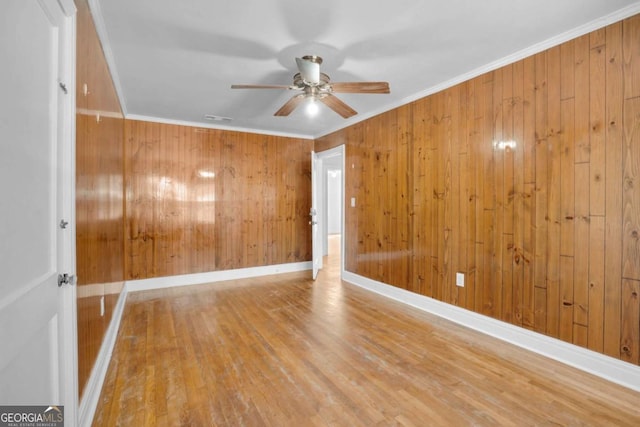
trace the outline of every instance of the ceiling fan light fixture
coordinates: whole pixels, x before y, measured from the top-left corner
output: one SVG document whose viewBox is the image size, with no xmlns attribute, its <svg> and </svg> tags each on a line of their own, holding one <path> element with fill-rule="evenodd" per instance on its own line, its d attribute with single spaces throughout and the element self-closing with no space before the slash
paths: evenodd
<svg viewBox="0 0 640 427">
<path fill-rule="evenodd" d="M 314 97 L 310 97 L 307 102 L 306 109 L 306 114 L 311 117 L 315 117 L 318 114 L 319 110 L 319 106 Z"/>
<path fill-rule="evenodd" d="M 338 93 L 388 94 L 390 91 L 388 82 L 332 82 L 327 74 L 320 72 L 321 57 L 314 55 L 306 55 L 301 58 L 295 57 L 298 71 L 293 77 L 293 85 L 288 86 L 278 85 L 231 85 L 231 89 L 287 89 L 301 92 L 288 100 L 274 115 L 280 117 L 287 116 L 302 103 L 304 99 L 308 99 L 305 106 L 307 115 L 311 117 L 318 113 L 319 108 L 316 102 L 321 102 L 345 119 L 357 114 L 357 112 L 333 94 Z"/>
</svg>

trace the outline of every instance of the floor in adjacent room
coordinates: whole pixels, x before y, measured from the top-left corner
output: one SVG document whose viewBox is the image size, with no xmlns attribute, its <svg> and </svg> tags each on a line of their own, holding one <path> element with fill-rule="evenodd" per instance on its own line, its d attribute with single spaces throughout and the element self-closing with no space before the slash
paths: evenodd
<svg viewBox="0 0 640 427">
<path fill-rule="evenodd" d="M 306 272 L 134 293 L 129 294 L 115 348 L 95 416 L 94 426 L 211 426 L 269 425 L 274 426 L 366 426 L 379 425 L 430 426 L 453 425 L 575 425 L 640 426 L 640 394 L 535 354 L 340 281 L 339 276 L 339 236 L 332 236 L 324 267 L 315 283 Z"/>
</svg>

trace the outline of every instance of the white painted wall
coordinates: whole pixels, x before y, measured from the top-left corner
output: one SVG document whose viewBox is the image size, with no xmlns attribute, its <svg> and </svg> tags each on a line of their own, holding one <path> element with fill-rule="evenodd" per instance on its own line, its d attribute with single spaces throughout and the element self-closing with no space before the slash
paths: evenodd
<svg viewBox="0 0 640 427">
<path fill-rule="evenodd" d="M 342 202 L 342 170 L 327 170 L 327 234 L 341 234 Z"/>
</svg>

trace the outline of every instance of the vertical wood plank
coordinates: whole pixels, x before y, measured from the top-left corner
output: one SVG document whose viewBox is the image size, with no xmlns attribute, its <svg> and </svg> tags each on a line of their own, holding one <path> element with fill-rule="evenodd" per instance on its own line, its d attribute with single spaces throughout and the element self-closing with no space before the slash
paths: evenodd
<svg viewBox="0 0 640 427">
<path fill-rule="evenodd" d="M 622 22 L 622 47 L 624 67 L 624 98 L 627 99 L 635 98 L 640 96 L 640 43 L 637 42 L 640 40 L 640 13 L 634 16 L 626 19 Z"/>
<path fill-rule="evenodd" d="M 575 123 L 575 103 L 573 98 L 562 100 L 561 107 L 560 164 L 560 234 L 560 255 L 573 256 L 574 252 L 575 212 L 575 143 L 574 135 Z"/>
<path fill-rule="evenodd" d="M 640 97 L 624 101 L 624 135 L 623 158 L 623 192 L 622 196 L 623 216 L 622 245 L 622 277 L 629 279 L 640 280 Z"/>
<path fill-rule="evenodd" d="M 434 207 L 432 251 L 432 260 L 434 264 L 435 270 L 433 277 L 433 297 L 442 301 L 444 297 L 443 286 L 444 263 L 445 225 L 444 221 L 445 173 L 446 166 L 445 161 L 446 156 L 445 151 L 448 147 L 443 143 L 446 137 L 445 128 L 445 99 L 444 94 L 440 93 L 435 95 L 432 103 L 433 109 L 433 125 L 432 129 L 433 135 L 432 139 L 435 149 L 434 156 L 437 160 L 437 168 L 433 169 L 432 178 L 434 183 L 433 196 L 436 203 Z"/>
<path fill-rule="evenodd" d="M 507 243 L 508 265 L 504 266 L 508 269 L 509 273 L 503 275 L 503 300 L 504 312 L 503 319 L 511 323 L 522 324 L 521 306 L 522 302 L 522 293 L 521 270 L 519 266 L 520 251 L 522 247 L 522 214 L 521 210 L 522 194 L 524 192 L 522 174 L 523 161 L 522 150 L 523 133 L 522 124 L 523 119 L 522 100 L 523 96 L 522 61 L 511 65 L 510 79 L 505 79 L 505 89 L 503 95 L 507 109 L 503 108 L 503 130 L 505 140 L 514 142 L 513 147 L 509 146 L 505 148 L 505 163 L 504 178 L 505 182 L 504 195 L 506 201 L 504 217 L 505 224 L 504 232 L 511 235 L 511 239 Z"/>
<path fill-rule="evenodd" d="M 575 87 L 574 91 L 575 103 L 575 152 L 576 164 L 590 161 L 590 142 L 589 138 L 590 130 L 589 122 L 590 116 L 590 47 L 589 36 L 588 34 L 575 39 Z"/>
<path fill-rule="evenodd" d="M 494 184 L 495 176 L 495 159 L 492 144 L 494 140 L 494 105 L 495 101 L 493 88 L 494 83 L 492 74 L 491 79 L 483 83 L 484 98 L 485 102 L 483 116 L 483 141 L 482 152 L 484 167 L 483 197 L 482 212 L 483 224 L 481 228 L 483 233 L 482 239 L 483 245 L 483 279 L 481 303 L 482 307 L 482 313 L 492 316 L 496 313 L 496 272 L 493 266 L 493 260 L 496 255 L 496 240 L 500 237 L 495 227 L 496 197 L 497 192 Z"/>
<path fill-rule="evenodd" d="M 536 122 L 536 113 L 537 107 L 536 101 L 543 97 L 537 98 L 539 90 L 538 83 L 536 79 L 536 57 L 527 57 L 522 61 L 523 71 L 523 145 L 524 166 L 523 168 L 524 178 L 524 183 L 534 183 L 536 178 L 536 147 L 537 143 Z M 543 72 L 539 68 L 537 72 Z"/>
<path fill-rule="evenodd" d="M 457 223 L 454 222 L 456 246 L 453 253 L 451 281 L 453 299 L 458 306 L 466 307 L 467 289 L 456 287 L 456 273 L 461 272 L 468 277 L 468 237 L 469 220 L 468 216 L 469 212 L 468 205 L 469 195 L 468 175 L 469 171 L 468 166 L 468 120 L 469 114 L 468 83 L 459 85 L 458 97 L 457 128 L 457 143 L 454 155 L 456 159 L 454 165 L 453 176 L 457 183 L 452 195 L 455 210 L 457 210 Z"/>
<path fill-rule="evenodd" d="M 575 201 L 575 123 L 575 72 L 576 64 L 574 43 L 568 43 L 572 48 L 562 50 L 562 85 L 570 85 L 572 90 L 562 89 L 567 96 L 561 101 L 561 134 L 560 138 L 561 146 L 561 181 L 560 200 L 561 204 L 560 269 L 560 299 L 561 303 L 559 335 L 564 341 L 573 342 L 574 322 L 576 307 L 574 296 L 574 274 L 575 230 L 576 222 Z M 589 193 L 582 193 L 582 197 Z"/>
<path fill-rule="evenodd" d="M 156 277 L 158 273 L 158 245 L 162 244 L 163 232 L 162 225 L 158 219 L 158 216 L 161 212 L 156 203 L 156 197 L 160 204 L 163 200 L 160 197 L 166 184 L 162 182 L 162 173 L 159 160 L 162 147 L 159 139 L 160 127 L 147 124 L 142 126 L 149 156 L 147 163 L 150 172 L 151 190 L 150 194 L 145 195 L 149 201 L 149 212 L 146 218 L 146 233 L 141 237 L 147 241 L 146 250 L 146 256 L 144 264 L 145 276 L 140 277 Z M 141 178 L 145 179 L 144 172 Z"/>
<path fill-rule="evenodd" d="M 477 189 L 478 184 L 475 178 L 477 173 L 478 164 L 477 159 L 477 147 L 480 142 L 479 137 L 478 121 L 476 118 L 476 106 L 477 100 L 476 85 L 473 80 L 468 82 L 466 86 L 467 90 L 467 137 L 466 150 L 461 159 L 461 167 L 467 170 L 465 185 L 466 192 L 466 212 L 465 221 L 467 222 L 465 231 L 466 235 L 467 256 L 465 284 L 466 291 L 465 302 L 465 308 L 472 310 L 475 306 L 475 292 L 477 277 L 476 242 L 477 217 L 475 214 L 477 209 L 478 199 Z"/>
<path fill-rule="evenodd" d="M 524 168 L 523 219 L 523 252 L 522 256 L 523 270 L 523 296 L 522 323 L 525 328 L 533 329 L 535 322 L 535 288 L 536 284 L 535 267 L 537 258 L 535 248 L 537 233 L 537 210 L 535 202 L 538 197 L 538 190 L 536 184 L 536 170 L 538 151 L 537 123 L 536 114 L 538 109 L 536 101 L 543 98 L 538 95 L 539 90 L 538 81 L 536 77 L 537 61 L 536 57 L 527 57 L 523 62 L 523 154 Z M 542 73 L 542 63 L 537 70 Z"/>
<path fill-rule="evenodd" d="M 213 183 L 208 186 L 207 191 L 207 197 L 211 198 L 213 202 L 213 208 L 210 214 L 211 223 L 208 229 L 210 232 L 207 239 L 207 244 L 210 249 L 210 254 L 209 258 L 210 262 L 209 267 L 216 270 L 220 268 L 216 261 L 218 256 L 216 249 L 220 237 L 216 232 L 216 228 L 218 211 L 221 207 L 218 199 L 221 194 L 221 184 L 220 180 L 213 177 Z M 209 131 L 207 134 L 207 142 L 210 146 L 211 161 L 214 166 L 213 172 L 217 175 L 221 172 L 223 167 L 222 158 L 222 146 L 219 135 L 222 131 Z M 262 246 L 264 248 L 264 242 Z"/>
<path fill-rule="evenodd" d="M 413 164 L 413 217 L 413 271 L 414 275 L 413 286 L 417 293 L 430 296 L 431 272 L 430 264 L 431 260 L 430 236 L 433 200 L 429 185 L 432 161 L 432 152 L 429 140 L 432 116 L 430 110 L 430 98 L 426 98 L 413 104 Z"/>
<path fill-rule="evenodd" d="M 589 34 L 590 38 L 590 43 L 592 48 L 598 47 L 600 46 L 604 46 L 606 42 L 606 28 L 601 28 L 599 29 L 594 31 Z"/>
<path fill-rule="evenodd" d="M 502 302 L 501 315 L 501 319 L 512 324 L 514 321 L 514 309 L 513 286 L 513 248 L 514 246 L 512 234 L 502 234 L 502 245 L 503 249 L 502 256 L 502 293 L 501 298 Z"/>
<path fill-rule="evenodd" d="M 516 139 L 514 129 L 515 112 L 516 106 L 519 102 L 514 93 L 514 88 L 516 64 L 504 67 L 503 74 L 502 113 L 502 140 L 507 141 L 514 142 L 515 146 L 506 146 L 504 150 L 503 192 L 502 196 L 503 200 L 503 233 L 508 234 L 514 234 L 514 201 L 515 197 L 514 176 L 516 172 L 514 169 L 514 163 L 515 151 L 521 141 Z"/>
<path fill-rule="evenodd" d="M 545 289 L 544 293 L 536 289 L 535 294 L 535 330 L 546 332 L 546 321 L 541 322 L 542 317 L 546 317 L 546 301 L 540 300 L 543 294 L 546 299 L 547 275 L 547 264 L 546 260 L 548 248 L 547 240 L 548 226 L 547 214 L 548 200 L 548 160 L 547 119 L 547 57 L 545 52 L 535 55 L 535 86 L 536 90 L 535 99 L 535 133 L 536 137 L 535 156 L 535 197 L 534 201 L 535 213 L 534 219 L 535 229 L 534 247 L 535 251 L 533 259 L 534 271 L 534 286 L 539 289 Z"/>
<path fill-rule="evenodd" d="M 561 302 L 559 324 L 559 338 L 566 342 L 573 342 L 573 333 L 574 327 L 573 323 L 574 315 L 574 260 L 572 256 L 560 256 L 560 298 Z"/>
<path fill-rule="evenodd" d="M 547 332 L 550 336 L 558 337 L 559 333 L 560 289 L 560 255 L 561 215 L 561 141 L 560 137 L 561 131 L 561 92 L 560 47 L 550 48 L 547 55 L 548 61 L 547 75 L 548 79 L 548 128 L 547 132 L 549 152 L 548 177 L 548 206 L 546 219 L 548 223 L 547 246 L 546 260 L 547 266 Z"/>
<path fill-rule="evenodd" d="M 372 186 L 376 184 L 373 163 L 373 154 L 369 148 L 369 144 L 366 136 L 370 131 L 372 125 L 368 121 L 364 126 L 364 131 L 360 145 L 362 150 L 362 180 L 357 199 L 361 202 L 357 203 L 358 209 L 358 226 L 361 231 L 362 248 L 358 254 L 359 265 L 358 266 L 358 273 L 367 277 L 374 278 L 372 265 L 375 263 L 373 257 L 376 246 L 375 239 L 371 229 L 373 220 L 368 220 L 366 213 L 373 210 L 374 205 L 371 201 Z"/>
<path fill-rule="evenodd" d="M 575 192 L 574 199 L 575 207 L 574 260 L 574 292 L 573 296 L 574 300 L 574 323 L 585 326 L 588 326 L 589 296 L 589 251 L 590 237 L 589 233 L 590 229 L 589 202 L 589 163 L 577 163 L 575 166 Z"/>
<path fill-rule="evenodd" d="M 604 353 L 614 357 L 620 358 L 620 331 L 621 289 L 622 273 L 621 269 L 622 245 L 622 190 L 623 186 L 621 168 L 623 161 L 623 98 L 622 23 L 617 23 L 606 28 L 606 132 L 606 163 L 605 167 L 606 185 L 606 220 L 605 249 L 604 327 L 607 332 L 604 337 Z"/>
<path fill-rule="evenodd" d="M 586 348 L 588 345 L 588 329 L 585 325 L 575 324 L 574 323 L 573 340 L 573 344 Z"/>
<path fill-rule="evenodd" d="M 546 333 L 547 327 L 546 328 L 547 314 L 546 306 L 547 302 L 547 288 L 542 288 L 536 287 L 534 291 L 535 292 L 534 297 L 535 301 L 534 304 L 535 308 L 534 313 L 534 331 L 541 333 Z"/>
<path fill-rule="evenodd" d="M 560 95 L 562 101 L 570 98 L 574 98 L 575 94 L 575 64 L 576 40 L 570 40 L 560 45 L 560 66 L 561 72 L 560 79 Z"/>
<path fill-rule="evenodd" d="M 606 52 L 604 46 L 598 46 L 591 49 L 590 54 L 590 124 L 589 128 L 590 148 L 590 215 L 605 216 L 606 167 L 605 163 L 606 133 Z"/>
<path fill-rule="evenodd" d="M 513 88 L 513 139 L 516 143 L 513 153 L 513 248 L 512 252 L 513 272 L 512 276 L 513 290 L 513 316 L 512 323 L 522 326 L 523 318 L 523 299 L 525 272 L 525 225 L 524 200 L 526 196 L 525 191 L 525 175 L 524 171 L 525 157 L 525 148 L 524 144 L 525 134 L 524 80 L 525 70 L 524 60 L 514 64 Z"/>
<path fill-rule="evenodd" d="M 496 144 L 504 141 L 503 127 L 504 115 L 503 80 L 511 81 L 511 66 L 493 71 L 493 147 L 494 167 L 493 173 L 494 201 L 494 211 L 492 216 L 494 233 L 494 249 L 491 255 L 491 266 L 493 278 L 491 285 L 492 289 L 493 317 L 503 319 L 503 269 L 504 249 L 505 215 L 505 181 L 504 177 L 505 165 L 505 150 L 498 149 Z"/>
<path fill-rule="evenodd" d="M 592 216 L 590 223 L 589 268 L 588 323 L 588 348 L 595 351 L 602 352 L 604 344 L 604 303 L 605 281 L 605 218 L 601 216 Z"/>
<path fill-rule="evenodd" d="M 622 309 L 621 316 L 622 320 L 620 341 L 621 347 L 621 359 L 637 365 L 640 361 L 640 281 L 634 280 L 624 279 L 622 287 Z"/>
<path fill-rule="evenodd" d="M 534 329 L 536 318 L 535 316 L 536 290 L 534 278 L 533 258 L 535 239 L 535 231 L 534 222 L 536 209 L 535 206 L 535 183 L 526 183 L 524 186 L 523 211 L 523 225 L 524 229 L 522 262 L 523 266 L 522 317 L 522 324 L 525 328 Z"/>
<path fill-rule="evenodd" d="M 485 167 L 485 150 L 486 146 L 485 131 L 486 97 L 485 84 L 482 76 L 476 78 L 472 81 L 474 88 L 475 95 L 474 104 L 474 119 L 476 131 L 476 139 L 477 143 L 473 148 L 474 155 L 476 159 L 475 178 L 476 185 L 475 192 L 476 199 L 475 208 L 475 212 L 476 226 L 474 239 L 476 243 L 475 248 L 475 265 L 476 269 L 475 276 L 474 311 L 480 313 L 484 313 L 484 292 L 485 282 L 484 255 L 485 251 L 484 244 L 484 231 L 483 227 L 484 221 L 485 191 L 484 193 Z"/>
<path fill-rule="evenodd" d="M 465 274 L 465 288 L 456 288 L 457 298 L 457 305 L 463 307 L 467 307 L 467 296 L 470 286 L 474 285 L 470 283 L 469 254 L 469 209 L 470 189 L 468 153 L 458 154 L 459 176 L 459 188 L 457 202 L 460 212 L 458 224 L 459 231 L 458 236 L 458 254 L 454 272 L 451 280 L 455 283 L 456 278 L 455 274 L 458 272 Z"/>
<path fill-rule="evenodd" d="M 447 107 L 450 118 L 448 122 L 448 147 L 446 176 L 445 203 L 445 227 L 448 235 L 445 253 L 445 265 L 443 282 L 446 295 L 445 301 L 457 305 L 457 288 L 455 284 L 455 271 L 457 267 L 459 253 L 460 213 L 459 200 L 457 196 L 460 192 L 459 150 L 460 146 L 459 130 L 461 121 L 459 117 L 460 111 L 460 84 L 450 89 L 449 101 Z"/>
<path fill-rule="evenodd" d="M 399 250 L 403 255 L 399 258 L 399 267 L 402 272 L 402 276 L 401 280 L 405 289 L 411 279 L 411 251 L 412 247 L 411 240 L 413 233 L 411 218 L 412 211 L 411 198 L 411 177 L 413 174 L 413 165 L 411 154 L 413 148 L 411 127 L 413 122 L 413 118 L 411 105 L 405 105 L 399 118 L 398 123 L 398 131 L 400 135 L 398 142 L 399 146 L 398 162 L 400 170 L 398 176 L 399 190 L 398 207 L 398 219 L 399 223 L 398 228 L 399 234 L 398 238 Z"/>
</svg>

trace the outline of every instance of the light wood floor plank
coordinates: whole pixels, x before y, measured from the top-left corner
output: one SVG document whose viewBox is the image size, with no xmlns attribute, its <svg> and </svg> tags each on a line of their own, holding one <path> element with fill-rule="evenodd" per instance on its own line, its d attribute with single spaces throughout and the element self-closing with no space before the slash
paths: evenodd
<svg viewBox="0 0 640 427">
<path fill-rule="evenodd" d="M 159 426 L 258 426 L 487 425 L 593 425 L 640 426 L 640 394 L 511 345 L 339 281 L 339 261 L 330 257 L 316 282 L 310 281 L 307 272 L 130 294 L 93 425 L 98 426 Z M 333 238 L 331 254 L 339 241 Z"/>
</svg>

